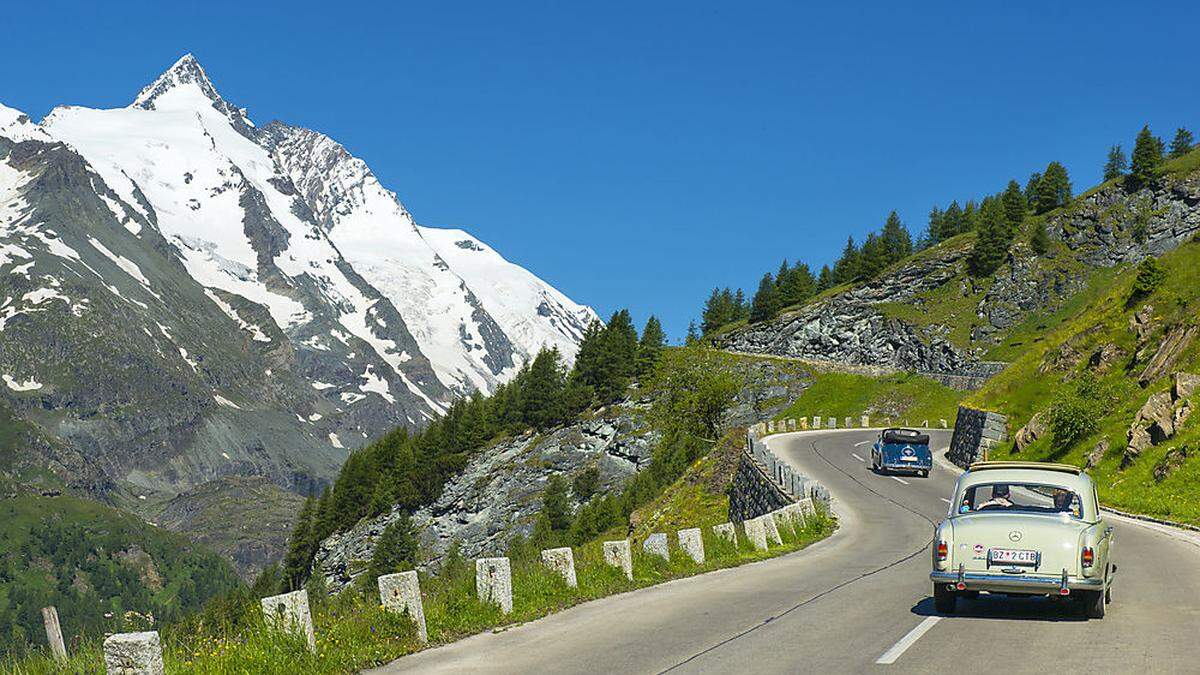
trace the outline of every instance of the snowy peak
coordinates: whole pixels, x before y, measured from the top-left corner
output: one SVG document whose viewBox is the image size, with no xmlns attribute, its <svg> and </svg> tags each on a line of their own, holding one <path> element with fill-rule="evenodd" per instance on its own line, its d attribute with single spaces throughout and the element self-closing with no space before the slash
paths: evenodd
<svg viewBox="0 0 1200 675">
<path fill-rule="evenodd" d="M 168 95 L 181 89 L 191 90 L 187 93 L 198 93 L 211 103 L 222 102 L 221 98 L 202 67 L 192 54 L 187 53 L 151 84 L 142 89 L 131 106 L 148 110 L 160 109 L 156 102 L 163 98 L 179 98 Z"/>
</svg>

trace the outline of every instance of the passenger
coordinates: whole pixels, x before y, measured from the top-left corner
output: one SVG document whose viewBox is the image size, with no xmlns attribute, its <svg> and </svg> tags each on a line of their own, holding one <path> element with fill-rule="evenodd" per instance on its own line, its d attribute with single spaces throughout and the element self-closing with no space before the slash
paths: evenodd
<svg viewBox="0 0 1200 675">
<path fill-rule="evenodd" d="M 982 510 L 990 506 L 994 506 L 1004 508 L 1011 508 L 1013 504 L 1010 499 L 1010 491 L 1007 484 L 996 484 L 992 486 L 992 498 L 978 505 L 975 510 Z"/>
<path fill-rule="evenodd" d="M 1070 491 L 1063 489 L 1057 489 L 1053 498 L 1056 511 L 1063 512 L 1074 513 L 1072 506 L 1073 499 L 1073 495 Z"/>
</svg>

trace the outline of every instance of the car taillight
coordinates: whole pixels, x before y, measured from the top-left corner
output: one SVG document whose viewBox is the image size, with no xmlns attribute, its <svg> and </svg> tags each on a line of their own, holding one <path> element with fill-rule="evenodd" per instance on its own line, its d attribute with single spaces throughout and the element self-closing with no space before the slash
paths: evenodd
<svg viewBox="0 0 1200 675">
<path fill-rule="evenodd" d="M 938 562 L 943 562 L 947 560 L 948 556 L 948 546 L 946 542 L 942 541 L 938 541 L 937 544 L 936 554 Z"/>
<path fill-rule="evenodd" d="M 1083 567 L 1088 568 L 1092 567 L 1094 563 L 1094 551 L 1092 547 L 1085 547 L 1082 552 L 1082 563 Z"/>
</svg>

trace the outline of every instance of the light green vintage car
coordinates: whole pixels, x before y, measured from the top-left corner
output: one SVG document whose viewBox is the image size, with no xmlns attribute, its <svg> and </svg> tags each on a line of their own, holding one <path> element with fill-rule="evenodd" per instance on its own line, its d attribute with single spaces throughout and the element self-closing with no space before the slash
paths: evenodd
<svg viewBox="0 0 1200 675">
<path fill-rule="evenodd" d="M 1076 466 L 1032 462 L 980 462 L 972 465 L 957 481 L 948 517 L 936 527 L 933 542 L 931 579 L 936 610 L 941 613 L 953 613 L 959 597 L 976 597 L 981 592 L 1019 596 L 1055 596 L 1080 600 L 1089 618 L 1102 618 L 1111 599 L 1111 586 L 1116 567 L 1112 562 L 1113 528 L 1101 517 L 1093 479 Z"/>
</svg>

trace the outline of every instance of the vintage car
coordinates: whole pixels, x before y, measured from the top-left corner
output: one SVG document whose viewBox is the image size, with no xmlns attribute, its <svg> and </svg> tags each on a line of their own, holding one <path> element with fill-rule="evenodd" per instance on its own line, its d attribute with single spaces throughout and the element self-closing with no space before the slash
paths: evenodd
<svg viewBox="0 0 1200 675">
<path fill-rule="evenodd" d="M 872 467 L 876 472 L 893 471 L 912 472 L 926 477 L 932 467 L 932 456 L 929 446 L 929 435 L 910 429 L 891 428 L 881 431 L 871 450 Z"/>
<path fill-rule="evenodd" d="M 1016 596 L 1048 596 L 1065 599 L 1078 598 L 1089 618 L 1102 618 L 1111 599 L 1111 586 L 1116 567 L 1112 562 L 1113 528 L 1102 518 L 1092 478 L 1077 467 L 1059 464 L 994 461 L 974 463 L 957 481 L 948 516 L 936 527 L 932 547 L 932 581 L 935 606 L 939 613 L 953 613 L 959 597 L 972 598 L 983 592 Z"/>
</svg>

